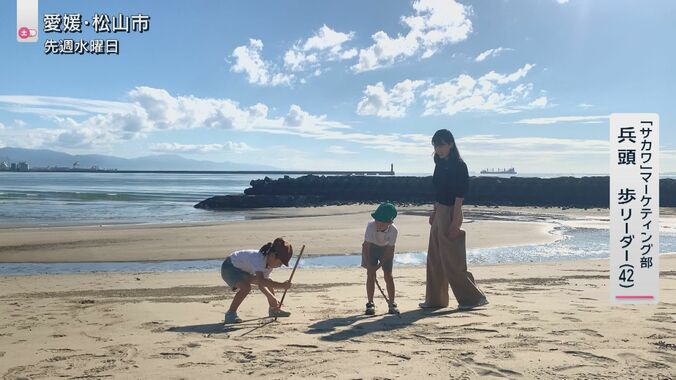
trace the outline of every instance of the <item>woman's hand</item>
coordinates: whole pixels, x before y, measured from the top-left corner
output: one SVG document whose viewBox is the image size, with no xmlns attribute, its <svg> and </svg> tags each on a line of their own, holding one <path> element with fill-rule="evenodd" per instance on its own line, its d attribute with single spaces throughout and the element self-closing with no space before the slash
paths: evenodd
<svg viewBox="0 0 676 380">
<path fill-rule="evenodd" d="M 451 240 L 453 240 L 460 236 L 460 228 L 458 224 L 452 223 L 449 228 L 448 235 Z"/>
<path fill-rule="evenodd" d="M 289 280 L 282 282 L 280 288 L 286 290 L 288 290 L 291 286 L 291 284 Z"/>
</svg>

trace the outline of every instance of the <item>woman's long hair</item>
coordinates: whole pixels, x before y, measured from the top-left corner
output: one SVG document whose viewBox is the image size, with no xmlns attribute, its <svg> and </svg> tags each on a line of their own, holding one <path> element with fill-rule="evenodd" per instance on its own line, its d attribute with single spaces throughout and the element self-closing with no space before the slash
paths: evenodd
<svg viewBox="0 0 676 380">
<path fill-rule="evenodd" d="M 455 142 L 453 134 L 447 129 L 441 129 L 436 131 L 432 138 L 432 145 L 453 144 L 453 146 L 449 152 L 449 156 L 459 161 L 462 161 L 462 159 L 457 146 Z M 435 152 L 434 155 L 434 162 L 437 163 L 440 158 Z"/>
</svg>

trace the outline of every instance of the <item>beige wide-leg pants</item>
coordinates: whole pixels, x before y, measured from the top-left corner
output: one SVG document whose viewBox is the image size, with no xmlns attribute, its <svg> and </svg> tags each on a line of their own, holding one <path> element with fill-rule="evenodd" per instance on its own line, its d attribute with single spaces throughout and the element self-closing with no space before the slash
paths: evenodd
<svg viewBox="0 0 676 380">
<path fill-rule="evenodd" d="M 427 259 L 426 304 L 432 306 L 446 307 L 449 303 L 448 287 L 450 286 L 458 303 L 462 305 L 475 305 L 484 297 L 483 293 L 476 285 L 472 274 L 467 271 L 466 252 L 466 239 L 465 232 L 461 230 L 461 234 L 455 239 L 451 240 L 449 236 L 449 230 L 453 214 L 453 208 L 436 202 L 436 211 L 434 220 L 431 226 Z"/>
</svg>

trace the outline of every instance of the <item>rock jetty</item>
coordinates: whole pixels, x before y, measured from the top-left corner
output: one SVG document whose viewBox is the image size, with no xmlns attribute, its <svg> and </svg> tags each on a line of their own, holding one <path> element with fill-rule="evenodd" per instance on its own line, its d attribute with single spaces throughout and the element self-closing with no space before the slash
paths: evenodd
<svg viewBox="0 0 676 380">
<path fill-rule="evenodd" d="M 215 210 L 250 208 L 283 207 L 304 207 L 361 203 L 375 203 L 387 201 L 403 204 L 428 204 L 433 202 L 434 196 L 431 176 L 426 177 L 344 176 L 327 176 L 308 175 L 296 178 L 286 177 L 276 179 L 267 178 L 250 181 L 250 188 L 245 189 L 244 194 L 236 195 L 215 196 L 198 203 L 194 207 L 202 209 Z M 547 178 L 512 177 L 508 178 L 488 177 L 471 177 L 469 193 L 465 199 L 465 204 L 479 205 L 530 206 L 583 208 L 609 208 L 609 177 L 569 177 Z M 662 207 L 676 207 L 676 179 L 661 179 L 660 184 L 660 202 Z"/>
</svg>

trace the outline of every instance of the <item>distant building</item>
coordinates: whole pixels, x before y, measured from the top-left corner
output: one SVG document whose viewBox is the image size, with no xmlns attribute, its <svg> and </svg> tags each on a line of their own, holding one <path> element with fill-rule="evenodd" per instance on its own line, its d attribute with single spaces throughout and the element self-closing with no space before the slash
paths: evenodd
<svg viewBox="0 0 676 380">
<path fill-rule="evenodd" d="M 28 163 L 26 162 L 20 162 L 18 165 L 18 171 L 29 171 L 30 169 L 30 167 Z"/>
<path fill-rule="evenodd" d="M 2 161 L 4 162 L 0 162 L 0 171 L 6 171 L 10 170 L 10 167 L 6 162 Z"/>
<path fill-rule="evenodd" d="M 15 163 L 11 163 L 10 168 L 11 171 L 17 171 L 17 164 Z"/>
</svg>

